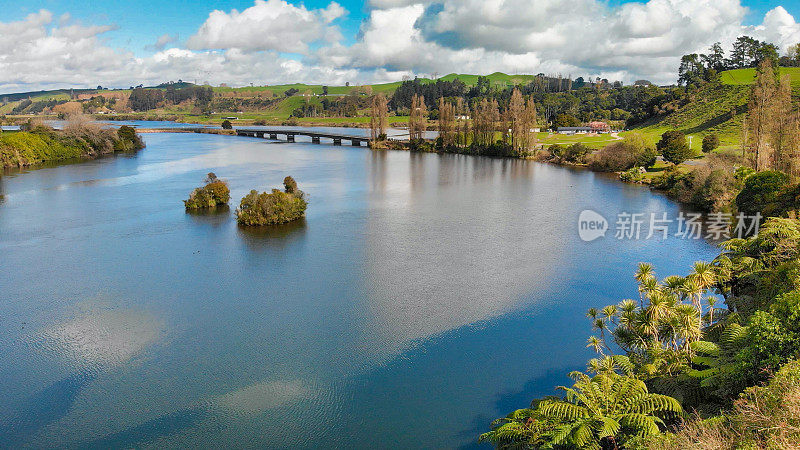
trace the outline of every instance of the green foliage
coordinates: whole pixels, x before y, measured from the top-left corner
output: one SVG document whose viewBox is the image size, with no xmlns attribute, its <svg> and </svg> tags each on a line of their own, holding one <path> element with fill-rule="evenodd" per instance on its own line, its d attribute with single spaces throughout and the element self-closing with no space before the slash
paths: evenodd
<svg viewBox="0 0 800 450">
<path fill-rule="evenodd" d="M 230 191 L 226 182 L 219 180 L 213 172 L 208 174 L 205 186 L 196 189 L 190 194 L 189 199 L 184 201 L 187 210 L 194 209 L 198 209 L 213 208 L 217 206 L 227 204 L 230 199 Z"/>
<path fill-rule="evenodd" d="M 581 121 L 573 115 L 565 113 L 561 113 L 556 116 L 553 122 L 553 128 L 566 127 L 577 127 L 581 125 Z"/>
<path fill-rule="evenodd" d="M 658 154 L 656 150 L 650 145 L 647 142 L 643 135 L 639 133 L 630 133 L 624 141 L 615 142 L 603 148 L 600 152 L 593 156 L 589 166 L 594 170 L 612 172 L 624 171 L 636 167 L 646 168 L 655 165 Z"/>
<path fill-rule="evenodd" d="M 739 211 L 749 215 L 760 213 L 765 217 L 774 216 L 780 213 L 782 207 L 781 203 L 783 191 L 789 186 L 789 178 L 786 174 L 776 171 L 762 171 L 754 174 L 745 179 L 743 188 L 736 198 L 736 205 Z"/>
<path fill-rule="evenodd" d="M 480 440 L 494 443 L 499 448 L 574 448 L 578 449 L 611 448 L 624 444 L 635 436 L 645 437 L 657 434 L 666 426 L 666 421 L 675 421 L 683 412 L 681 406 L 674 398 L 649 392 L 644 382 L 628 374 L 621 375 L 613 370 L 605 370 L 591 377 L 581 372 L 572 372 L 571 377 L 576 381 L 572 387 L 558 387 L 566 393 L 563 399 L 551 398 L 535 401 L 532 409 L 518 410 L 505 418 L 494 422 L 492 431 L 481 435 Z"/>
<path fill-rule="evenodd" d="M 228 130 L 232 129 L 233 128 L 232 124 L 229 119 L 228 121 L 227 119 L 223 121 L 221 125 L 223 129 Z"/>
<path fill-rule="evenodd" d="M 689 147 L 685 135 L 679 131 L 667 131 L 662 136 L 658 143 L 656 145 L 657 150 L 661 153 L 665 160 L 674 164 L 679 164 L 693 156 L 693 153 Z"/>
<path fill-rule="evenodd" d="M 123 125 L 117 131 L 118 140 L 114 147 L 118 151 L 134 151 L 142 149 L 145 146 L 143 141 L 134 128 L 129 126 Z"/>
<path fill-rule="evenodd" d="M 296 183 L 293 178 L 288 177 L 284 180 L 285 192 L 274 188 L 271 193 L 259 193 L 254 189 L 241 200 L 240 207 L 237 211 L 237 217 L 239 225 L 252 226 L 260 226 L 286 223 L 303 218 L 307 205 L 304 193 L 298 189 Z"/>
<path fill-rule="evenodd" d="M 712 133 L 707 135 L 703 138 L 702 145 L 702 151 L 705 153 L 709 153 L 719 147 L 720 142 L 719 137 L 716 133 Z"/>
<path fill-rule="evenodd" d="M 81 158 L 91 158 L 119 151 L 134 151 L 144 147 L 144 143 L 132 127 L 121 127 L 116 133 L 109 129 L 100 127 L 95 124 L 83 122 L 81 123 L 70 123 L 62 130 L 54 130 L 48 127 L 31 123 L 25 125 L 25 131 L 0 133 L 0 167 L 20 167 L 38 164 L 48 161 L 57 161 Z"/>
<path fill-rule="evenodd" d="M 652 450 L 670 450 L 687 448 L 732 450 L 737 449 L 784 449 L 797 448 L 797 444 L 800 440 L 800 361 L 794 360 L 784 364 L 767 383 L 747 388 L 733 403 L 732 407 L 721 415 L 703 419 L 697 417 L 683 424 L 676 434 L 664 434 L 653 436 L 642 443 L 640 447 Z"/>
<path fill-rule="evenodd" d="M 619 174 L 620 180 L 624 182 L 639 183 L 645 180 L 645 174 L 641 168 L 637 167 L 632 168 Z"/>
<path fill-rule="evenodd" d="M 576 143 L 568 146 L 556 144 L 549 147 L 550 157 L 554 162 L 574 164 L 582 164 L 586 163 L 588 156 L 593 151 L 582 143 Z"/>
</svg>

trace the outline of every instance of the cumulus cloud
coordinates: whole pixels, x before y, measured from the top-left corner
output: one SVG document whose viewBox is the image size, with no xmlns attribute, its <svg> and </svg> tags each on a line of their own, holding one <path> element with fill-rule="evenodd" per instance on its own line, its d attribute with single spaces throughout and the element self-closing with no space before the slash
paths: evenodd
<svg viewBox="0 0 800 450">
<path fill-rule="evenodd" d="M 310 43 L 322 41 L 332 42 L 337 40 L 341 37 L 337 27 L 330 25 L 333 21 L 345 15 L 346 11 L 342 6 L 335 2 L 330 3 L 326 9 L 307 10 L 303 5 L 295 6 L 283 0 L 256 0 L 255 5 L 242 11 L 233 10 L 229 13 L 218 10 L 213 11 L 195 35 L 189 38 L 186 46 L 191 49 L 224 49 L 235 48 L 245 50 L 272 50 L 284 52 L 301 53 L 306 51 Z"/>
<path fill-rule="evenodd" d="M 680 58 L 683 54 L 704 51 L 717 40 L 728 46 L 740 35 L 746 34 L 778 44 L 783 48 L 800 41 L 800 25 L 783 7 L 777 7 L 767 13 L 762 24 L 757 26 L 742 26 L 748 11 L 738 0 L 699 1 L 695 0 L 655 0 L 627 3 L 616 8 L 601 0 L 577 0 L 567 9 L 560 0 L 539 0 L 533 9 L 529 0 L 448 0 L 426 1 L 402 0 L 371 0 L 372 9 L 361 30 L 359 42 L 349 47 L 335 47 L 318 51 L 318 58 L 322 63 L 367 69 L 383 66 L 417 73 L 488 72 L 497 71 L 583 75 L 595 75 L 628 81 L 644 77 L 663 83 L 675 82 Z"/>
<path fill-rule="evenodd" d="M 654 0 L 627 3 L 612 8 L 605 0 L 576 0 L 568 9 L 558 0 L 537 0 L 535 9 L 529 0 L 367 0 L 367 14 L 353 43 L 345 44 L 336 21 L 349 13 L 336 1 L 316 10 L 286 0 L 255 0 L 254 5 L 241 11 L 213 11 L 183 47 L 177 43 L 177 37 L 165 34 L 147 48 L 156 53 L 140 57 L 128 49 L 110 48 L 105 37 L 115 29 L 108 25 L 81 25 L 67 15 L 57 18 L 45 9 L 16 22 L 0 22 L 0 35 L 15 38 L 0 40 L 0 92 L 74 86 L 124 86 L 182 79 L 241 85 L 252 83 L 309 82 L 331 84 L 393 81 L 405 75 L 506 72 L 598 76 L 625 81 L 646 78 L 658 83 L 674 83 L 681 54 L 703 51 L 719 40 L 727 48 L 741 34 L 778 44 L 783 50 L 800 41 L 800 23 L 780 5 L 767 12 L 759 25 L 743 26 L 747 11 L 738 0 Z"/>
<path fill-rule="evenodd" d="M 114 26 L 84 26 L 67 21 L 57 20 L 48 11 L 42 11 L 15 22 L 0 23 L 0 35 L 16 38 L 0 40 L 0 93 L 72 87 L 109 86 L 124 87 L 141 84 L 156 84 L 164 81 L 181 79 L 218 84 L 245 85 L 251 83 L 264 84 L 287 80 L 334 83 L 358 80 L 357 70 L 348 68 L 322 67 L 314 66 L 282 56 L 274 51 L 251 52 L 234 48 L 223 50 L 200 51 L 183 48 L 171 48 L 158 51 L 149 57 L 138 57 L 128 50 L 113 48 L 107 45 L 104 37 Z"/>
</svg>

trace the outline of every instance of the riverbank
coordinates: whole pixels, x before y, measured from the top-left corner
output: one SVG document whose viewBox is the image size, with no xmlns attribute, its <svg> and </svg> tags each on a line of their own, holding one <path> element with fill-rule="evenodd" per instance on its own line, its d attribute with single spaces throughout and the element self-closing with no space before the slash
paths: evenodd
<svg viewBox="0 0 800 450">
<path fill-rule="evenodd" d="M 33 166 L 49 162 L 82 159 L 88 160 L 114 153 L 136 151 L 144 148 L 144 143 L 132 127 L 123 126 L 116 130 L 101 127 L 90 122 L 69 124 L 64 130 L 57 130 L 41 125 L 35 125 L 24 131 L 5 131 L 0 134 L 0 168 L 20 168 Z"/>
</svg>

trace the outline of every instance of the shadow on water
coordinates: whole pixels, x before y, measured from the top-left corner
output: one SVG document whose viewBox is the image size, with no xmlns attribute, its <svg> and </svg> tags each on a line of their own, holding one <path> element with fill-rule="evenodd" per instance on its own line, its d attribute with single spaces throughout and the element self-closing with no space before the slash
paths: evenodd
<svg viewBox="0 0 800 450">
<path fill-rule="evenodd" d="M 459 433 L 458 436 L 472 441 L 457 448 L 464 450 L 471 449 L 490 449 L 493 445 L 478 442 L 478 436 L 490 430 L 490 426 L 492 421 L 516 410 L 529 407 L 533 399 L 554 395 L 558 395 L 557 386 L 571 384 L 569 379 L 565 374 L 573 369 L 565 368 L 557 370 L 550 370 L 540 377 L 533 378 L 526 382 L 520 391 L 501 395 L 497 399 L 495 403 L 495 409 L 502 412 L 496 417 L 489 417 L 485 415 L 479 415 L 468 421 L 468 427 Z"/>
<path fill-rule="evenodd" d="M 78 373 L 58 381 L 32 396 L 27 402 L 29 406 L 18 414 L 10 419 L 8 423 L 0 424 L 0 448 L 16 448 L 22 445 L 28 439 L 45 426 L 65 416 L 76 398 L 81 391 L 95 376 L 89 373 Z"/>
<path fill-rule="evenodd" d="M 238 226 L 239 234 L 247 246 L 255 250 L 273 247 L 282 247 L 304 235 L 307 229 L 306 218 L 301 219 L 285 224 L 255 227 Z"/>
<path fill-rule="evenodd" d="M 81 445 L 85 448 L 99 449 L 116 448 L 134 448 L 138 444 L 147 442 L 159 437 L 168 435 L 192 427 L 209 416 L 209 412 L 202 408 L 192 408 L 164 415 L 130 428 Z"/>
<path fill-rule="evenodd" d="M 194 223 L 201 225 L 210 225 L 213 227 L 218 227 L 230 220 L 230 213 L 231 209 L 229 205 L 222 205 L 214 208 L 208 208 L 189 210 L 186 211 L 186 217 L 188 218 Z"/>
</svg>

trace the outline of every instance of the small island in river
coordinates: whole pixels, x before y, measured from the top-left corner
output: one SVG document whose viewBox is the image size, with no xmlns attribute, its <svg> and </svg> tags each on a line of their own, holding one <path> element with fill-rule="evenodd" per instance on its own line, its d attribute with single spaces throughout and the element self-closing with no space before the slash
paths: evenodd
<svg viewBox="0 0 800 450">
<path fill-rule="evenodd" d="M 271 193 L 264 192 L 260 193 L 254 189 L 242 199 L 237 214 L 238 224 L 246 226 L 258 226 L 282 224 L 291 222 L 300 219 L 304 216 L 307 205 L 304 192 L 298 189 L 296 181 L 291 176 L 287 176 L 284 180 L 284 191 L 273 189 Z"/>
</svg>

